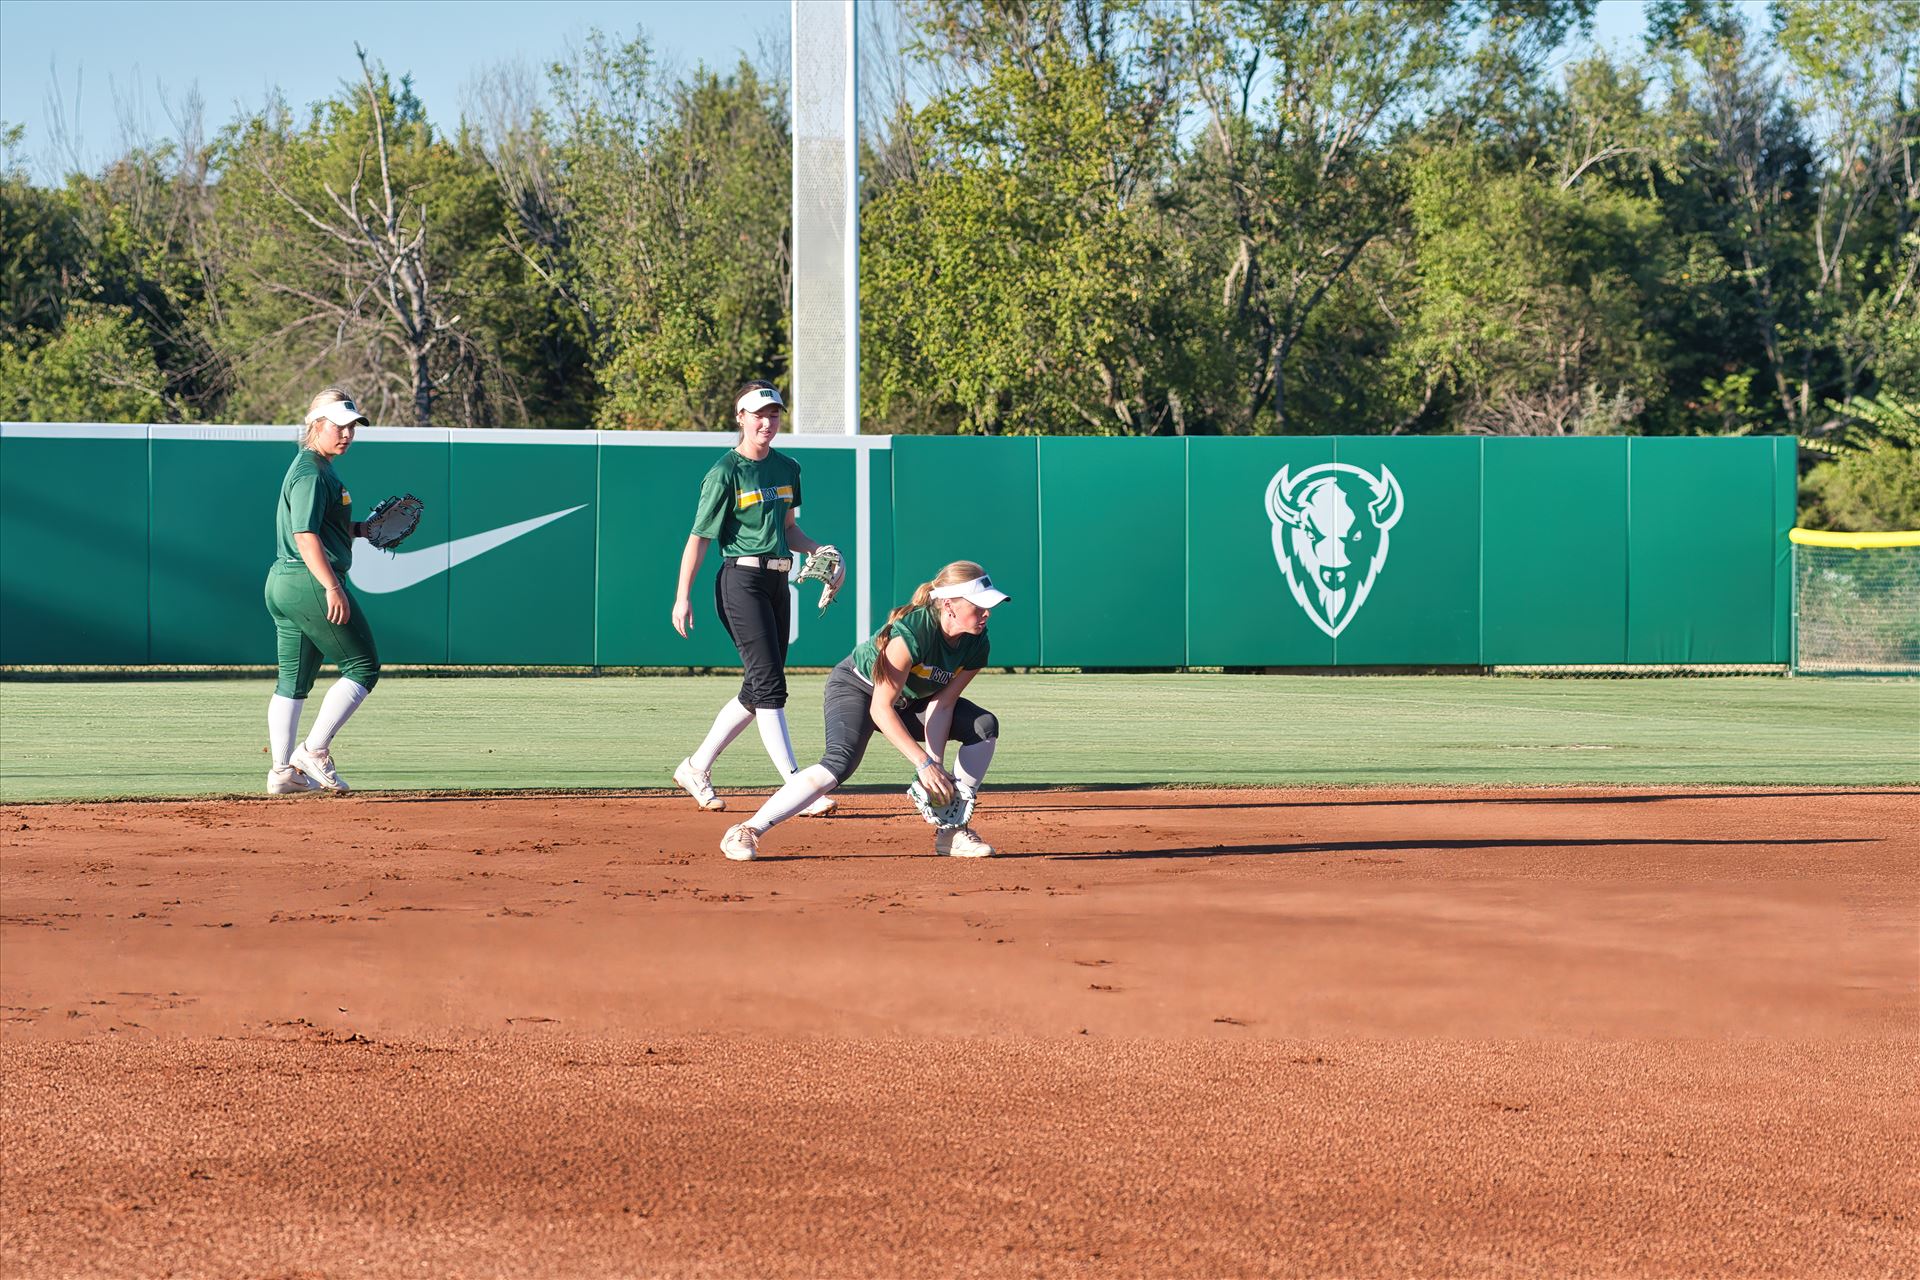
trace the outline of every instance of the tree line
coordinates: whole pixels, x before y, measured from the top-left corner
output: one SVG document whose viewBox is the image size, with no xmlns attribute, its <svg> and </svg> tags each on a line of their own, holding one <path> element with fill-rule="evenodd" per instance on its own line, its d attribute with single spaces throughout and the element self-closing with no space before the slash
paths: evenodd
<svg viewBox="0 0 1920 1280">
<path fill-rule="evenodd" d="M 1643 49 L 1555 64 L 1553 52 L 1591 21 L 1596 0 L 910 0 L 865 8 L 861 172 L 862 379 L 867 431 L 948 433 L 1710 435 L 1792 432 L 1808 447 L 1802 518 L 1839 527 L 1915 527 L 1920 511 L 1920 0 L 1780 1 L 1756 24 L 1719 0 L 1653 0 Z M 732 386 L 750 375 L 786 382 L 791 144 L 785 68 L 663 69 L 645 38 L 594 34 L 538 77 L 509 67 L 484 75 L 452 131 L 436 130 L 410 83 L 361 50 L 360 76 L 308 110 L 277 100 L 206 135 L 191 112 L 174 141 L 134 145 L 99 171 L 37 186 L 19 162 L 25 131 L 1 125 L 0 250 L 8 303 L 0 336 L 0 416 L 27 421 L 292 421 L 315 386 L 347 384 L 382 424 L 657 429 L 724 427 Z"/>
</svg>

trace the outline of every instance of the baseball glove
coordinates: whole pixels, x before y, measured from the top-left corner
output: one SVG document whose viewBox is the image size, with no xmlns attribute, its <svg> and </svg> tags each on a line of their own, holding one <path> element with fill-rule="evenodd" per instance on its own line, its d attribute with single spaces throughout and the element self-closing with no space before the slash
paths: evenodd
<svg viewBox="0 0 1920 1280">
<path fill-rule="evenodd" d="M 929 823 L 939 828 L 957 828 L 966 826 L 974 809 L 977 796 L 974 790 L 956 785 L 954 799 L 945 805 L 934 805 L 922 784 L 917 780 L 907 789 L 907 794 L 921 814 Z"/>
<path fill-rule="evenodd" d="M 818 611 L 823 614 L 832 601 L 843 580 L 842 556 L 832 545 L 820 545 L 808 557 L 805 565 L 797 576 L 796 581 L 818 580 L 823 584 Z"/>
<path fill-rule="evenodd" d="M 408 495 L 388 497 L 375 505 L 362 523 L 362 536 L 375 547 L 384 550 L 395 548 L 417 528 L 424 505 L 416 496 Z"/>
</svg>

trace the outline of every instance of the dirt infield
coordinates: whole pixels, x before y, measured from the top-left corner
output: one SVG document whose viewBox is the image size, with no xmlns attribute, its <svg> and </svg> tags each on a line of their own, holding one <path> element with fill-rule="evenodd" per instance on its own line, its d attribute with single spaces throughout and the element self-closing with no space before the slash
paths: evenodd
<svg viewBox="0 0 1920 1280">
<path fill-rule="evenodd" d="M 1919 1275 L 1920 791 L 1414 790 L 991 793 L 978 827 L 1010 856 L 969 863 L 928 857 L 932 833 L 893 795 L 852 795 L 842 816 L 781 827 L 758 864 L 728 864 L 714 848 L 726 820 L 669 797 L 347 798 L 0 808 L 0 1156 L 0 1272 L 8 1276 L 528 1276 Z"/>
</svg>

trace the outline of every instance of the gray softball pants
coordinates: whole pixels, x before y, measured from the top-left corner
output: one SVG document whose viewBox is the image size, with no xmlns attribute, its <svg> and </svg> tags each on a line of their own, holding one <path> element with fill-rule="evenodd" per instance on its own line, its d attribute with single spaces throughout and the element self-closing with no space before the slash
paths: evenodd
<svg viewBox="0 0 1920 1280">
<path fill-rule="evenodd" d="M 858 767 L 877 728 L 871 714 L 873 688 L 856 673 L 848 657 L 831 671 L 823 700 L 826 746 L 820 762 L 840 783 L 846 781 Z M 996 715 L 963 697 L 955 702 L 949 740 L 964 746 L 999 737 Z M 910 701 L 898 709 L 903 721 L 919 742 L 925 742 L 925 719 L 934 699 L 923 698 Z"/>
</svg>

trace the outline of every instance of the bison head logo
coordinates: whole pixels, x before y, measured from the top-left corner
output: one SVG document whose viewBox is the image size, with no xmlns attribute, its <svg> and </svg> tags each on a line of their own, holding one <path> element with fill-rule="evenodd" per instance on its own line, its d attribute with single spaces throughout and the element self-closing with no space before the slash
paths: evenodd
<svg viewBox="0 0 1920 1280">
<path fill-rule="evenodd" d="M 1267 487 L 1266 504 L 1271 521 L 1274 553 L 1297 603 L 1326 635 L 1336 638 L 1363 605 L 1389 551 L 1389 532 L 1402 515 L 1404 502 L 1400 484 L 1384 465 L 1378 477 L 1348 464 L 1331 463 L 1313 466 L 1294 476 L 1283 466 Z"/>
</svg>

